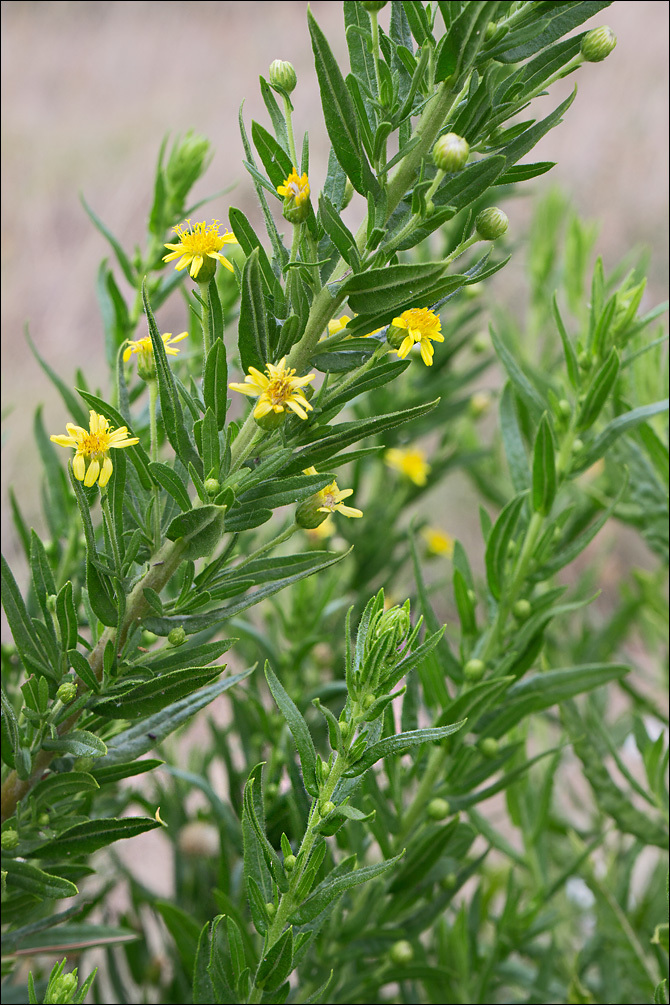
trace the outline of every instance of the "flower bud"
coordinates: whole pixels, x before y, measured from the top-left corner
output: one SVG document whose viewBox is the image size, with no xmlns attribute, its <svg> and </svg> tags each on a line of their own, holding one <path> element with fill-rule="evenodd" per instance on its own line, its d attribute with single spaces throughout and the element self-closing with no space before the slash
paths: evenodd
<svg viewBox="0 0 670 1005">
<path fill-rule="evenodd" d="M 440 884 L 445 891 L 453 890 L 456 887 L 458 879 L 456 873 L 451 872 L 446 874 L 440 882 Z"/>
<path fill-rule="evenodd" d="M 408 603 L 402 607 L 395 606 L 382 613 L 374 629 L 373 638 L 378 639 L 383 635 L 392 632 L 396 634 L 399 640 L 405 637 L 408 633 L 411 627 L 409 609 Z"/>
<path fill-rule="evenodd" d="M 592 358 L 589 353 L 582 349 L 577 356 L 577 361 L 580 368 L 587 371 L 591 368 L 592 364 Z"/>
<path fill-rule="evenodd" d="M 523 621 L 527 620 L 532 611 L 531 603 L 525 599 L 520 599 L 513 605 L 512 612 L 514 617 L 519 621 Z"/>
<path fill-rule="evenodd" d="M 584 444 L 582 440 L 577 438 L 573 441 L 571 449 L 573 454 L 576 454 L 582 451 L 584 447 Z"/>
<path fill-rule="evenodd" d="M 376 700 L 374 694 L 369 693 L 364 696 L 362 702 L 362 706 L 366 711 L 373 705 Z"/>
<path fill-rule="evenodd" d="M 50 613 L 55 613 L 56 609 L 56 604 L 57 598 L 56 594 L 49 594 L 46 599 L 46 603 L 47 609 Z"/>
<path fill-rule="evenodd" d="M 499 749 L 499 743 L 497 739 L 492 737 L 484 737 L 480 743 L 480 749 L 483 755 L 488 758 L 493 758 L 497 756 Z"/>
<path fill-rule="evenodd" d="M 468 160 L 470 147 L 467 140 L 455 133 L 447 133 L 438 138 L 433 148 L 432 153 L 433 162 L 437 168 L 445 172 L 452 173 L 460 171 L 464 168 Z"/>
<path fill-rule="evenodd" d="M 580 50 L 584 60 L 590 62 L 599 62 L 605 59 L 612 51 L 615 47 L 617 42 L 616 36 L 608 26 L 602 26 L 589 31 L 582 40 Z"/>
<path fill-rule="evenodd" d="M 207 478 L 204 483 L 205 490 L 210 497 L 217 495 L 220 490 L 220 485 L 219 481 L 215 478 Z"/>
<path fill-rule="evenodd" d="M 347 720 L 343 721 L 341 720 L 339 723 L 341 735 L 344 740 L 349 736 L 350 730 L 350 724 Z"/>
<path fill-rule="evenodd" d="M 42 813 L 38 816 L 37 823 L 40 828 L 44 828 L 48 826 L 50 822 L 50 818 L 49 814 L 45 812 L 46 813 Z"/>
<path fill-rule="evenodd" d="M 436 798 L 431 800 L 427 807 L 427 815 L 432 819 L 438 821 L 447 817 L 450 812 L 450 805 L 448 801 L 442 798 Z"/>
<path fill-rule="evenodd" d="M 9 828 L 1 832 L 0 841 L 0 846 L 3 851 L 12 851 L 18 846 L 19 842 L 18 834 L 16 830 L 12 828 Z"/>
<path fill-rule="evenodd" d="M 59 686 L 56 696 L 63 704 L 68 704 L 77 696 L 77 684 L 73 681 L 67 681 Z"/>
<path fill-rule="evenodd" d="M 321 817 L 324 818 L 326 817 L 336 809 L 335 804 L 329 800 L 319 804 L 319 812 Z"/>
<path fill-rule="evenodd" d="M 474 682 L 478 681 L 483 677 L 485 670 L 485 665 L 483 661 L 474 657 L 466 663 L 464 669 L 464 674 L 467 681 Z"/>
<path fill-rule="evenodd" d="M 266 902 L 265 906 L 267 913 L 270 919 L 273 919 L 275 915 L 277 910 L 276 905 L 272 902 Z"/>
<path fill-rule="evenodd" d="M 393 944 L 389 952 L 389 957 L 392 963 L 396 965 L 401 966 L 411 963 L 414 958 L 414 951 L 412 945 L 406 940 L 400 940 Z"/>
<path fill-rule="evenodd" d="M 187 637 L 186 633 L 182 626 L 172 628 L 168 634 L 167 639 L 170 645 L 177 647 L 181 645 L 186 641 Z"/>
<path fill-rule="evenodd" d="M 558 403 L 558 410 L 559 414 L 563 419 L 567 419 L 571 416 L 572 412 L 572 407 L 569 401 L 565 399 L 561 399 Z"/>
<path fill-rule="evenodd" d="M 297 75 L 292 63 L 277 59 L 271 63 L 269 70 L 269 81 L 271 86 L 276 89 L 279 88 L 289 94 L 295 89 L 297 82 Z"/>
<path fill-rule="evenodd" d="M 178 138 L 173 145 L 165 171 L 166 187 L 170 203 L 170 208 L 175 217 L 179 217 L 182 212 L 185 200 L 192 186 L 205 171 L 211 159 L 209 140 L 204 136 L 188 131 L 183 138 Z"/>
<path fill-rule="evenodd" d="M 76 968 L 72 973 L 60 974 L 50 981 L 45 994 L 43 1001 L 52 1005 L 68 1005 L 72 1002 L 78 986 L 77 973 Z"/>
<path fill-rule="evenodd" d="M 284 858 L 284 867 L 286 871 L 290 873 L 294 870 L 297 860 L 295 855 L 291 854 Z"/>
<path fill-rule="evenodd" d="M 475 225 L 476 231 L 481 240 L 494 241 L 501 237 L 507 232 L 509 223 L 508 218 L 504 212 L 497 207 L 489 207 L 478 214 L 475 221 Z"/>
<path fill-rule="evenodd" d="M 312 530 L 321 525 L 328 518 L 329 513 L 323 511 L 323 502 L 319 495 L 316 494 L 309 497 L 300 504 L 296 509 L 295 520 L 298 526 L 304 529 Z"/>
<path fill-rule="evenodd" d="M 489 410 L 491 402 L 491 398 L 489 394 L 485 392 L 478 392 L 473 394 L 469 402 L 468 411 L 472 418 L 478 418 L 483 415 Z"/>
</svg>

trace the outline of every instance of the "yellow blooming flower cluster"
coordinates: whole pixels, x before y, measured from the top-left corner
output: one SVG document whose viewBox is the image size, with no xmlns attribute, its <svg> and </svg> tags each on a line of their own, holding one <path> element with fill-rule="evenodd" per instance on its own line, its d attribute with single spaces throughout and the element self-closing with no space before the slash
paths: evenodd
<svg viewBox="0 0 670 1005">
<path fill-rule="evenodd" d="M 106 418 L 93 410 L 89 411 L 89 431 L 72 423 L 66 423 L 67 435 L 51 435 L 50 440 L 64 447 L 74 447 L 76 451 L 73 461 L 73 472 L 77 480 L 82 481 L 86 487 L 92 487 L 97 481 L 101 489 L 107 484 L 113 471 L 113 464 L 108 452 L 112 448 L 123 448 L 137 444 L 140 440 L 136 437 L 129 437 L 127 427 L 112 428 Z"/>
<path fill-rule="evenodd" d="M 220 252 L 224 245 L 238 242 L 232 233 L 226 231 L 223 235 L 219 234 L 218 220 L 214 220 L 208 227 L 205 221 L 193 224 L 188 219 L 184 225 L 179 225 L 174 228 L 180 243 L 164 244 L 172 252 L 164 257 L 163 261 L 168 262 L 177 259 L 176 270 L 182 270 L 188 266 L 191 277 L 197 280 L 206 258 L 219 262 L 230 271 L 234 271 L 233 266 Z"/>
<path fill-rule="evenodd" d="M 303 388 L 315 379 L 316 374 L 312 373 L 302 377 L 295 376 L 296 370 L 286 367 L 286 356 L 276 364 L 267 363 L 265 375 L 254 367 L 250 367 L 244 383 L 229 383 L 230 388 L 243 394 L 259 398 L 253 412 L 254 418 L 259 419 L 271 412 L 280 413 L 289 408 L 302 419 L 307 419 L 307 411 L 313 409 L 303 392 Z"/>
<path fill-rule="evenodd" d="M 418 486 L 424 486 L 427 482 L 427 477 L 430 471 L 430 466 L 427 462 L 424 450 L 414 447 L 406 448 L 392 448 L 385 452 L 384 459 L 386 464 L 406 477 Z"/>
<path fill-rule="evenodd" d="M 298 175 L 297 171 L 295 167 L 285 180 L 283 184 L 277 187 L 278 194 L 291 201 L 292 205 L 296 208 L 302 206 L 305 202 L 309 200 L 310 192 L 310 188 L 307 174 L 305 173 L 301 176 Z"/>
<path fill-rule="evenodd" d="M 449 558 L 452 557 L 454 549 L 454 539 L 448 534 L 441 529 L 433 526 L 427 526 L 421 532 L 422 536 L 426 544 L 428 552 L 433 555 L 445 555 Z"/>
<path fill-rule="evenodd" d="M 432 342 L 444 342 L 444 337 L 441 333 L 441 323 L 439 317 L 431 310 L 427 308 L 411 308 L 393 319 L 389 335 L 396 340 L 392 344 L 400 358 L 404 359 L 415 344 L 419 344 L 422 359 L 427 366 L 431 366 L 433 362 L 434 349 Z"/>
<path fill-rule="evenodd" d="M 145 337 L 135 341 L 129 340 L 126 348 L 123 354 L 123 361 L 128 363 L 132 354 L 136 354 L 140 357 L 140 361 L 146 366 L 152 365 L 153 361 L 153 345 L 150 337 Z M 170 333 L 163 333 L 161 337 L 164 343 L 166 353 L 169 355 L 177 355 L 181 350 L 174 348 L 174 344 L 179 342 L 188 337 L 188 332 L 184 331 L 178 335 L 174 336 Z"/>
</svg>

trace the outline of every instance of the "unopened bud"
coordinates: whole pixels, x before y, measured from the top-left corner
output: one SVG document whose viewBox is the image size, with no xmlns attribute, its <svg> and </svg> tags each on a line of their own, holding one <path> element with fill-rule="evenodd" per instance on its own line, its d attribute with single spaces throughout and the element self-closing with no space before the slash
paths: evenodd
<svg viewBox="0 0 670 1005">
<path fill-rule="evenodd" d="M 532 610 L 530 602 L 525 599 L 519 599 L 513 606 L 512 611 L 513 615 L 518 621 L 526 621 L 530 615 Z"/>
<path fill-rule="evenodd" d="M 167 637 L 168 642 L 175 647 L 182 645 L 186 641 L 187 637 L 186 632 L 181 625 L 170 630 Z"/>
<path fill-rule="evenodd" d="M 374 703 L 376 699 L 374 695 L 368 692 L 363 699 L 362 703 L 362 707 L 366 710 L 370 708 Z"/>
<path fill-rule="evenodd" d="M 584 447 L 583 441 L 577 437 L 573 442 L 571 447 L 572 453 L 576 454 L 582 451 Z"/>
<path fill-rule="evenodd" d="M 295 855 L 291 854 L 284 858 L 284 867 L 286 871 L 290 873 L 294 870 L 297 860 Z"/>
<path fill-rule="evenodd" d="M 297 75 L 292 63 L 277 59 L 271 63 L 269 70 L 269 79 L 270 85 L 274 88 L 279 88 L 290 94 L 294 89 L 297 83 Z"/>
<path fill-rule="evenodd" d="M 220 490 L 220 485 L 219 481 L 215 478 L 207 478 L 204 483 L 205 490 L 210 497 L 217 495 Z"/>
<path fill-rule="evenodd" d="M 341 735 L 344 740 L 349 736 L 350 730 L 350 725 L 348 721 L 340 721 L 339 723 Z"/>
<path fill-rule="evenodd" d="M 572 413 L 572 407 L 569 401 L 565 399 L 560 399 L 557 406 L 559 414 L 562 418 L 566 419 L 570 417 Z"/>
<path fill-rule="evenodd" d="M 77 696 L 77 684 L 72 681 L 67 681 L 59 686 L 56 696 L 63 704 L 68 704 Z"/>
<path fill-rule="evenodd" d="M 321 817 L 324 818 L 326 817 L 336 809 L 335 804 L 329 800 L 324 802 L 319 805 L 319 812 Z"/>
<path fill-rule="evenodd" d="M 473 394 L 470 400 L 468 410 L 472 418 L 477 418 L 483 415 L 489 410 L 491 402 L 491 396 L 486 392 L 478 392 Z"/>
<path fill-rule="evenodd" d="M 427 810 L 427 815 L 432 819 L 437 821 L 446 818 L 450 812 L 450 805 L 448 801 L 442 798 L 435 798 L 428 803 Z"/>
<path fill-rule="evenodd" d="M 412 946 L 407 940 L 401 940 L 393 944 L 389 952 L 390 959 L 395 965 L 402 966 L 411 963 L 414 958 L 414 951 Z"/>
<path fill-rule="evenodd" d="M 497 756 L 499 749 L 499 744 L 498 740 L 492 737 L 486 737 L 481 740 L 480 749 L 483 755 L 488 758 L 493 758 Z"/>
<path fill-rule="evenodd" d="M 478 236 L 483 240 L 490 241 L 494 241 L 501 237 L 507 232 L 509 224 L 508 218 L 504 212 L 497 207 L 489 207 L 478 214 L 475 221 L 475 226 Z"/>
<path fill-rule="evenodd" d="M 589 31 L 584 37 L 581 44 L 581 54 L 584 60 L 590 62 L 599 62 L 605 59 L 612 51 L 616 47 L 617 40 L 612 30 L 607 26 L 602 26 Z"/>
<path fill-rule="evenodd" d="M 298 506 L 296 510 L 295 519 L 297 525 L 306 530 L 312 530 L 319 526 L 327 519 L 329 515 L 328 511 L 323 511 L 323 500 L 318 494 L 309 497 Z"/>
<path fill-rule="evenodd" d="M 440 137 L 433 146 L 432 155 L 433 161 L 436 167 L 445 172 L 452 173 L 460 171 L 465 167 L 469 157 L 469 144 L 464 138 L 454 133 L 447 133 Z"/>
<path fill-rule="evenodd" d="M 483 661 L 474 657 L 466 663 L 464 669 L 464 673 L 466 680 L 473 682 L 479 681 L 483 677 L 485 670 L 485 665 Z"/>
<path fill-rule="evenodd" d="M 369 12 L 373 12 L 381 10 L 386 4 L 388 0 L 362 0 L 362 7 Z"/>
<path fill-rule="evenodd" d="M 277 910 L 276 905 L 272 902 L 267 902 L 265 905 L 266 911 L 270 919 L 273 919 L 275 915 Z"/>
<path fill-rule="evenodd" d="M 46 599 L 46 606 L 50 613 L 55 613 L 56 609 L 56 604 L 57 598 L 56 594 L 49 594 Z"/>
<path fill-rule="evenodd" d="M 78 985 L 76 971 L 66 974 L 62 974 L 50 982 L 45 994 L 43 1001 L 52 1005 L 69 1005 L 72 1001 Z"/>
<path fill-rule="evenodd" d="M 2 831 L 0 838 L 0 846 L 3 851 L 12 851 L 18 846 L 19 842 L 18 834 L 16 830 L 11 828 Z"/>
</svg>

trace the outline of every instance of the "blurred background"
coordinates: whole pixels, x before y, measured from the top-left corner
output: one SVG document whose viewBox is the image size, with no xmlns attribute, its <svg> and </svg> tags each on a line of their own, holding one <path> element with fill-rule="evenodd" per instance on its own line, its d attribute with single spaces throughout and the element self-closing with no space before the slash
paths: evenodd
<svg viewBox="0 0 670 1005">
<path fill-rule="evenodd" d="M 95 297 L 95 272 L 109 249 L 82 211 L 79 192 L 127 248 L 142 241 L 157 154 L 163 137 L 193 130 L 210 137 L 216 155 L 194 194 L 197 198 L 234 186 L 202 213 L 226 221 L 230 204 L 257 218 L 254 189 L 242 165 L 243 151 L 236 117 L 243 101 L 246 122 L 267 120 L 257 81 L 275 57 L 292 61 L 298 73 L 294 120 L 298 141 L 306 128 L 311 136 L 310 181 L 315 192 L 322 186 L 328 151 L 306 22 L 306 2 L 203 2 L 190 4 L 138 2 L 7 2 L 2 3 L 2 346 L 3 465 L 2 470 L 3 548 L 11 562 L 16 550 L 7 509 L 7 486 L 13 483 L 28 521 L 43 530 L 35 481 L 36 451 L 30 430 L 35 406 L 43 401 L 46 429 L 60 432 L 69 417 L 27 346 L 22 332 L 26 322 L 41 353 L 68 384 L 78 365 L 106 394 L 102 329 Z M 663 299 L 667 275 L 668 3 L 619 1 L 583 27 L 610 24 L 618 38 L 617 48 L 605 62 L 584 67 L 534 102 L 533 113 L 542 118 L 578 83 L 579 93 L 564 122 L 545 137 L 530 159 L 558 161 L 553 171 L 522 189 L 526 196 L 506 206 L 515 240 L 528 224 L 533 196 L 556 184 L 568 192 L 580 214 L 601 221 L 598 249 L 610 268 L 635 245 L 650 248 L 650 286 L 643 308 Z M 341 4 L 314 0 L 311 9 L 343 62 L 346 51 Z M 500 296 L 515 297 L 522 255 L 497 278 Z M 184 319 L 158 318 L 162 329 L 180 331 Z M 388 7 L 379 17 L 386 26 Z"/>
</svg>

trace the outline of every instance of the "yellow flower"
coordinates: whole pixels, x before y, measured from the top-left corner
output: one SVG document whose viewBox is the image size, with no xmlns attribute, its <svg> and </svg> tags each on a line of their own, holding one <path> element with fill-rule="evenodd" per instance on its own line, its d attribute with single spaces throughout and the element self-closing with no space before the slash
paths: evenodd
<svg viewBox="0 0 670 1005">
<path fill-rule="evenodd" d="M 123 426 L 116 429 L 111 428 L 108 419 L 90 409 L 89 418 L 89 431 L 70 423 L 66 423 L 67 435 L 51 435 L 50 440 L 64 447 L 75 447 L 76 451 L 73 461 L 73 470 L 75 477 L 87 487 L 92 487 L 97 481 L 101 489 L 107 484 L 113 471 L 113 465 L 108 453 L 111 448 L 124 448 L 139 443 L 138 437 L 129 437 L 127 427 Z"/>
<path fill-rule="evenodd" d="M 427 476 L 430 471 L 430 466 L 426 461 L 424 451 L 418 448 L 408 447 L 410 448 L 393 448 L 386 451 L 384 458 L 387 465 L 396 470 L 408 478 L 415 484 L 419 486 L 425 485 L 427 481 Z"/>
<path fill-rule="evenodd" d="M 337 334 L 343 330 L 351 320 L 350 316 L 345 314 L 337 319 L 333 319 L 328 322 L 328 334 L 331 336 Z"/>
<path fill-rule="evenodd" d="M 234 272 L 233 265 L 219 252 L 225 244 L 237 243 L 236 238 L 226 230 L 224 234 L 220 236 L 218 221 L 214 220 L 208 227 L 205 221 L 191 225 L 191 221 L 187 220 L 185 225 L 179 225 L 174 228 L 175 232 L 179 238 L 179 244 L 164 244 L 172 252 L 164 257 L 163 261 L 168 262 L 179 258 L 175 268 L 180 271 L 190 265 L 189 272 L 193 279 L 197 279 L 206 258 L 218 261 L 230 271 Z"/>
<path fill-rule="evenodd" d="M 150 337 L 145 337 L 136 341 L 129 340 L 123 355 L 123 361 L 128 362 L 133 353 L 137 354 L 142 358 L 145 364 L 152 364 L 153 350 L 153 345 Z M 162 334 L 162 338 L 164 343 L 166 353 L 170 355 L 177 355 L 181 350 L 174 348 L 174 344 L 181 341 L 188 336 L 188 332 L 185 331 L 174 337 L 171 332 Z"/>
<path fill-rule="evenodd" d="M 286 357 L 284 357 L 276 364 L 268 363 L 266 367 L 267 376 L 252 366 L 243 383 L 230 383 L 229 388 L 259 399 L 253 413 L 255 418 L 259 419 L 271 412 L 282 413 L 287 406 L 302 419 L 307 419 L 307 411 L 312 409 L 302 390 L 311 381 L 315 379 L 316 374 L 312 373 L 302 377 L 295 377 L 296 370 L 285 367 Z"/>
<path fill-rule="evenodd" d="M 429 526 L 423 529 L 421 533 L 429 552 L 434 555 L 445 555 L 450 558 L 453 554 L 454 548 L 454 539 L 440 528 Z"/>
<path fill-rule="evenodd" d="M 317 514 L 329 514 L 338 512 L 349 518 L 361 518 L 364 514 L 358 509 L 344 505 L 344 500 L 353 495 L 353 489 L 340 490 L 335 480 L 301 504 L 296 514 L 298 523 L 311 529 L 324 521 L 324 517 L 318 518 Z M 312 475 L 318 474 L 316 468 L 310 467 L 302 473 Z"/>
<path fill-rule="evenodd" d="M 309 183 L 307 174 L 303 173 L 302 177 L 298 176 L 297 171 L 294 167 L 291 173 L 277 189 L 278 194 L 291 201 L 293 206 L 299 207 L 309 199 L 310 193 Z"/>
<path fill-rule="evenodd" d="M 403 329 L 406 333 L 400 345 L 393 345 L 399 357 L 404 359 L 417 342 L 420 346 L 421 356 L 424 362 L 428 366 L 432 365 L 434 350 L 431 341 L 443 342 L 444 338 L 441 332 L 441 323 L 439 317 L 431 310 L 427 308 L 414 308 L 403 312 L 400 316 L 393 319 L 392 327 L 396 329 L 395 336 L 399 342 Z"/>
</svg>

